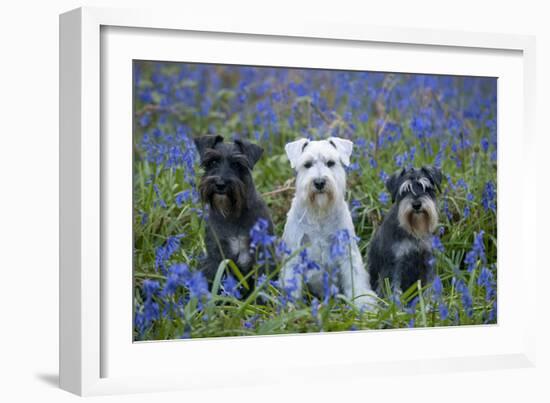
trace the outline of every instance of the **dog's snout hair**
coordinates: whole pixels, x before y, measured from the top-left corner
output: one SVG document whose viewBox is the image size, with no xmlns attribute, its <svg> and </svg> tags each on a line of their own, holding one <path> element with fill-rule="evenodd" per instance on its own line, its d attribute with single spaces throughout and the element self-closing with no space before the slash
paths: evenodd
<svg viewBox="0 0 550 403">
<path fill-rule="evenodd" d="M 223 179 L 219 176 L 203 176 L 200 181 L 198 188 L 201 199 L 211 207 L 215 211 L 225 217 L 232 215 L 238 216 L 242 213 L 243 208 L 247 206 L 246 190 L 246 186 L 243 181 L 236 179 Z"/>
<path fill-rule="evenodd" d="M 408 197 L 403 199 L 399 202 L 398 217 L 399 225 L 410 234 L 416 237 L 423 238 L 434 232 L 438 224 L 438 217 L 437 208 L 434 200 L 426 196 L 422 196 L 418 198 L 414 198 Z"/>
</svg>

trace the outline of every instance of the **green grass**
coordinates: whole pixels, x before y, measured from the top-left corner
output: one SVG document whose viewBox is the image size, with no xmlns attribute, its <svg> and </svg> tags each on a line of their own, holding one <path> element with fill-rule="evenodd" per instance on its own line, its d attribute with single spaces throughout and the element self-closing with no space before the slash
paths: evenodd
<svg viewBox="0 0 550 403">
<path fill-rule="evenodd" d="M 417 147 L 413 166 L 433 165 L 435 155 L 441 150 L 443 154 L 441 169 L 454 183 L 444 181 L 439 199 L 441 238 L 445 251 L 435 253 L 435 269 L 443 284 L 442 298 L 434 301 L 430 284 L 417 284 L 402 293 L 399 299 L 380 299 L 380 308 L 375 312 L 362 312 L 342 296 L 334 298 L 313 312 L 311 301 L 314 297 L 306 292 L 304 303 L 280 304 L 280 289 L 266 282 L 245 300 L 221 295 L 221 277 L 226 272 L 238 277 L 238 270 L 232 262 L 221 261 L 209 298 L 189 298 L 189 289 L 180 285 L 173 296 L 163 297 L 159 291 L 152 299 L 160 310 L 146 327 L 134 330 L 135 340 L 159 340 L 186 337 L 215 337 L 396 328 L 466 325 L 495 323 L 496 295 L 486 298 L 486 286 L 477 284 L 482 267 L 488 267 L 496 283 L 497 229 L 496 212 L 482 206 L 484 188 L 487 182 L 496 183 L 496 164 L 479 144 L 483 138 L 490 137 L 489 129 L 477 121 L 463 118 L 471 146 L 455 152 L 450 147 L 456 139 L 451 133 L 443 132 L 425 141 L 431 145 L 433 153 L 424 152 L 406 117 L 389 107 L 386 118 L 403 126 L 402 138 L 387 147 L 378 148 L 366 155 L 355 154 L 353 160 L 359 166 L 348 174 L 347 201 L 358 200 L 358 207 L 354 214 L 355 231 L 360 239 L 359 247 L 365 261 L 370 240 L 389 207 L 379 201 L 379 194 L 385 190 L 380 171 L 390 174 L 397 169 L 395 156 Z M 143 314 L 146 304 L 142 283 L 146 280 L 157 280 L 162 288 L 166 282 L 166 273 L 155 266 L 157 248 L 162 247 L 171 236 L 181 235 L 178 248 L 164 264 L 184 263 L 196 271 L 199 256 L 204 253 L 204 221 L 196 211 L 202 209 L 201 204 L 187 201 L 178 207 L 175 196 L 192 188 L 189 169 L 181 165 L 168 167 L 165 160 L 160 163 L 148 161 L 142 137 L 159 127 L 164 136 L 173 135 L 180 124 L 188 128 L 187 137 L 205 132 L 207 126 L 228 137 L 233 133 L 257 131 L 254 106 L 262 97 L 250 98 L 241 109 L 236 108 L 232 99 L 237 96 L 238 77 L 226 74 L 223 88 L 215 91 L 208 86 L 204 93 L 214 100 L 208 114 L 197 118 L 197 108 L 175 102 L 163 121 L 159 113 L 153 111 L 147 125 L 137 124 L 134 135 L 135 146 L 134 165 L 134 304 L 138 313 Z M 276 235 L 281 236 L 293 192 L 294 174 L 284 153 L 284 144 L 305 134 L 323 138 L 328 129 L 346 131 L 343 108 L 336 104 L 330 116 L 311 107 L 312 97 L 304 96 L 291 101 L 297 106 L 296 127 L 286 123 L 292 108 L 284 103 L 272 107 L 279 123 L 277 133 L 264 127 L 260 142 L 266 152 L 253 171 L 256 187 L 264 196 L 272 215 Z M 364 139 L 368 142 L 376 142 L 380 134 L 373 116 L 366 123 L 354 118 L 353 140 Z M 475 234 L 484 231 L 485 262 L 478 259 L 473 270 L 468 273 L 464 260 L 473 243 Z M 151 79 L 153 66 L 143 63 L 138 89 L 153 87 L 153 105 L 157 105 L 165 95 Z M 471 295 L 471 312 L 464 305 L 464 293 L 457 290 L 458 281 L 463 281 Z M 160 71 L 167 77 L 174 76 L 174 66 L 165 64 Z M 174 80 L 175 84 L 196 88 L 192 81 Z M 448 317 L 442 320 L 439 304 L 447 306 Z M 136 112 L 148 104 L 136 97 Z M 272 275 L 274 281 L 281 266 L 280 261 Z M 468 206 L 471 214 L 466 218 L 463 209 Z M 271 86 L 279 88 L 280 83 L 268 80 Z M 467 188 L 455 185 L 462 178 Z M 407 306 L 414 298 L 417 302 L 413 308 Z M 469 93 L 464 92 L 462 104 L 468 99 Z M 317 125 L 311 124 L 315 119 L 323 121 Z M 159 137 L 159 143 L 172 141 Z M 467 200 L 468 193 L 473 194 L 473 200 Z M 459 80 L 454 83 L 459 87 L 464 84 Z M 376 163 L 376 168 L 371 165 L 371 157 Z M 331 99 L 328 89 L 324 97 Z M 411 92 L 413 100 L 420 96 Z M 458 106 L 449 103 L 448 109 Z M 448 214 L 443 210 L 446 203 Z"/>
</svg>

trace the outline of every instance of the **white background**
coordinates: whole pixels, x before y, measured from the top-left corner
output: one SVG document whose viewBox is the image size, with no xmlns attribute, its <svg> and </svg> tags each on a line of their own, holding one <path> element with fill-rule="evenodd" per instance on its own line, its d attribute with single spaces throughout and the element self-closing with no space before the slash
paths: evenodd
<svg viewBox="0 0 550 403">
<path fill-rule="evenodd" d="M 57 388 L 58 278 L 58 13 L 83 5 L 134 7 L 151 7 L 154 3 L 146 1 L 35 1 L 4 2 L 0 15 L 2 59 L 0 63 L 0 157 L 1 171 L 0 210 L 4 219 L 1 223 L 0 334 L 0 400 L 5 401 L 75 401 L 75 397 Z M 380 25 L 398 25 L 426 28 L 444 28 L 537 35 L 537 56 L 538 86 L 537 90 L 539 183 L 545 178 L 549 131 L 545 124 L 550 104 L 548 100 L 550 65 L 550 31 L 545 3 L 525 0 L 518 2 L 466 0 L 448 2 L 438 1 L 406 0 L 349 2 L 342 0 L 329 2 L 265 1 L 213 1 L 193 2 L 156 0 L 155 7 L 179 5 L 184 13 L 208 12 L 231 17 L 231 13 L 245 14 L 251 18 L 284 20 L 316 17 L 331 20 Z M 300 388 L 284 386 L 192 392 L 94 398 L 103 401 L 294 401 L 299 399 L 321 401 L 368 400 L 399 401 L 465 401 L 465 399 L 499 401 L 545 401 L 549 399 L 550 360 L 549 303 L 545 296 L 549 274 L 543 271 L 537 281 L 540 285 L 538 332 L 538 365 L 536 369 L 509 370 L 439 375 L 419 375 L 357 379 L 345 384 L 334 383 L 310 384 Z M 548 191 L 539 186 L 539 233 L 535 235 L 541 258 L 546 245 L 543 230 L 549 219 L 542 214 Z"/>
</svg>

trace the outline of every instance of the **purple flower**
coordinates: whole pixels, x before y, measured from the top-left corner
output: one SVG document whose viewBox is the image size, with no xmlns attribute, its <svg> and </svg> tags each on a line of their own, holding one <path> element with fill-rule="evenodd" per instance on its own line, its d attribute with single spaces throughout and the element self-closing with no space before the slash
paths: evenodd
<svg viewBox="0 0 550 403">
<path fill-rule="evenodd" d="M 496 187 L 492 181 L 488 181 L 485 185 L 482 195 L 482 204 L 485 210 L 491 210 L 496 212 Z"/>
<path fill-rule="evenodd" d="M 456 287 L 457 291 L 462 294 L 462 304 L 468 317 L 471 317 L 473 314 L 473 303 L 471 294 L 469 289 L 465 282 L 462 280 L 458 280 Z"/>
<path fill-rule="evenodd" d="M 208 283 L 202 272 L 198 271 L 192 274 L 187 283 L 188 288 L 190 293 L 190 298 L 197 298 L 200 302 L 204 297 L 209 298 L 210 294 L 208 288 Z"/>
<path fill-rule="evenodd" d="M 390 199 L 390 197 L 388 193 L 384 191 L 383 191 L 379 193 L 378 199 L 383 205 L 387 205 Z"/>
<path fill-rule="evenodd" d="M 432 289 L 434 294 L 434 299 L 438 300 L 441 298 L 443 289 L 441 278 L 438 276 L 436 276 L 434 280 L 432 285 Z"/>
<path fill-rule="evenodd" d="M 349 233 L 347 229 L 340 229 L 332 236 L 332 240 L 330 248 L 330 256 L 333 261 L 337 260 L 341 257 L 346 256 L 349 252 L 349 248 L 351 244 L 351 238 Z M 355 237 L 356 241 L 359 238 Z"/>
<path fill-rule="evenodd" d="M 467 265 L 467 269 L 470 273 L 475 267 L 479 259 L 484 263 L 486 263 L 485 247 L 483 241 L 484 232 L 482 229 L 480 232 L 475 234 L 472 249 L 466 254 L 465 258 L 465 262 Z"/>
<path fill-rule="evenodd" d="M 160 285 L 158 281 L 154 280 L 146 279 L 143 283 L 143 290 L 145 294 L 145 298 L 149 300 L 155 295 L 160 288 Z"/>
<path fill-rule="evenodd" d="M 241 287 L 238 282 L 231 274 L 227 274 L 222 280 L 223 295 L 231 297 L 238 299 L 240 299 L 242 296 L 239 289 L 241 288 Z"/>
<path fill-rule="evenodd" d="M 431 238 L 431 245 L 433 249 L 438 251 L 442 253 L 446 250 L 445 249 L 442 243 L 440 238 L 437 235 L 433 235 Z"/>
</svg>

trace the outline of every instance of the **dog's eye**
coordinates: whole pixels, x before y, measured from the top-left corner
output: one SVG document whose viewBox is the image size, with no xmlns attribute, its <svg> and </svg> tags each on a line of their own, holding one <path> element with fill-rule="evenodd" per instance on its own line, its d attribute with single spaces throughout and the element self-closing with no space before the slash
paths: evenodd
<svg viewBox="0 0 550 403">
<path fill-rule="evenodd" d="M 329 167 L 333 167 L 335 164 L 336 163 L 332 160 L 330 160 L 325 164 Z"/>
<path fill-rule="evenodd" d="M 313 164 L 312 163 L 311 161 L 307 161 L 304 165 L 305 168 L 307 169 L 311 168 Z"/>
<path fill-rule="evenodd" d="M 215 159 L 214 160 L 210 160 L 205 163 L 204 166 L 207 169 L 211 169 L 215 168 L 218 164 L 219 161 Z"/>
</svg>

